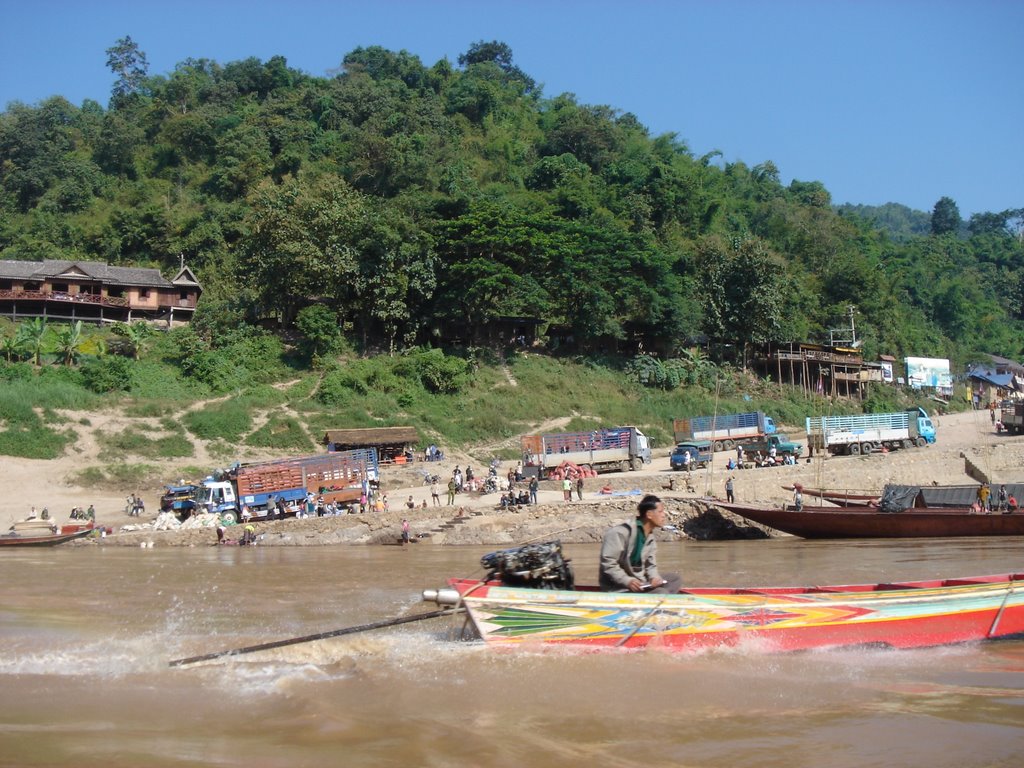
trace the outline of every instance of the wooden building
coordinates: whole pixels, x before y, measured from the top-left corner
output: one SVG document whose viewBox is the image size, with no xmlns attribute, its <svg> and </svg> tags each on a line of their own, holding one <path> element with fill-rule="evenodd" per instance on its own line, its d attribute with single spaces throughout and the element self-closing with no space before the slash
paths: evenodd
<svg viewBox="0 0 1024 768">
<path fill-rule="evenodd" d="M 0 260 L 0 315 L 13 319 L 39 317 L 57 321 L 112 322 L 132 322 L 136 320 L 162 321 L 169 325 L 191 321 L 202 289 L 193 272 L 183 264 L 174 278 L 167 280 L 158 269 L 113 266 L 97 262 L 48 260 L 42 261 L 22 261 Z"/>
<path fill-rule="evenodd" d="M 412 450 L 419 442 L 419 437 L 415 427 L 382 427 L 376 428 L 327 430 L 323 440 L 329 452 L 376 447 L 380 462 L 404 462 L 407 450 Z"/>
<path fill-rule="evenodd" d="M 842 397 L 865 399 L 870 382 L 882 383 L 882 366 L 877 363 L 866 363 L 859 348 L 843 347 L 794 342 L 790 343 L 770 343 L 755 353 L 754 364 L 757 370 L 777 382 L 800 387 L 807 394 L 817 394 L 831 398 Z"/>
</svg>

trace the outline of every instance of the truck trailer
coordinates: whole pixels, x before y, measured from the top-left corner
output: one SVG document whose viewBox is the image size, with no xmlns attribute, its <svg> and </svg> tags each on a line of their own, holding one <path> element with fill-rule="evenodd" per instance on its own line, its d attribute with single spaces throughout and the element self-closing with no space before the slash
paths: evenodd
<svg viewBox="0 0 1024 768">
<path fill-rule="evenodd" d="M 311 493 L 325 502 L 346 503 L 358 500 L 365 489 L 379 481 L 378 455 L 375 448 L 369 448 L 248 464 L 236 464 L 228 470 L 206 478 L 195 491 L 196 509 L 218 514 L 227 521 L 239 521 L 242 504 L 248 506 L 254 517 L 268 512 L 268 505 L 279 500 L 287 504 L 302 503 Z"/>
<path fill-rule="evenodd" d="M 551 472 L 566 463 L 600 472 L 637 470 L 652 460 L 649 440 L 637 427 L 617 427 L 584 432 L 561 433 L 523 436 L 521 442 L 524 468 L 528 474 L 534 470 L 541 479 L 548 477 Z"/>
<path fill-rule="evenodd" d="M 772 418 L 759 411 L 754 412 L 676 419 L 672 422 L 675 443 L 707 440 L 713 443 L 713 451 L 732 450 L 737 444 L 763 438 L 776 432 L 777 428 Z"/>
<path fill-rule="evenodd" d="M 807 440 L 811 451 L 824 450 L 836 455 L 860 455 L 883 449 L 892 450 L 914 447 L 921 447 L 936 441 L 935 426 L 922 408 L 913 408 L 904 411 L 887 413 L 824 417 L 811 417 L 806 419 Z"/>
</svg>

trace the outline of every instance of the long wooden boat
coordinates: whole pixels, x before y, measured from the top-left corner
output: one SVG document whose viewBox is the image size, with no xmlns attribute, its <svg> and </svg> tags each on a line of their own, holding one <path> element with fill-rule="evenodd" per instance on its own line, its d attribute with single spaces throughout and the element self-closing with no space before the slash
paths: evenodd
<svg viewBox="0 0 1024 768">
<path fill-rule="evenodd" d="M 527 647 L 565 646 L 641 648 L 651 646 L 675 650 L 741 646 L 770 651 L 790 651 L 844 646 L 921 647 L 1024 635 L 1024 573 L 992 576 L 883 584 L 787 588 L 691 588 L 669 595 L 601 592 L 591 588 L 552 590 L 503 586 L 500 581 L 450 580 L 448 589 L 424 591 L 424 600 L 465 607 L 476 633 L 490 645 Z"/>
<path fill-rule="evenodd" d="M 93 528 L 90 527 L 66 533 L 39 535 L 31 535 L 9 534 L 0 536 L 0 548 L 7 547 L 43 547 L 54 546 L 87 536 L 93 532 Z"/>
<path fill-rule="evenodd" d="M 876 506 L 882 492 L 872 494 L 868 493 L 854 493 L 846 491 L 808 488 L 801 488 L 801 492 L 805 495 L 822 499 L 838 506 L 867 507 Z M 794 485 L 782 485 L 783 490 L 792 492 L 796 489 Z"/>
<path fill-rule="evenodd" d="M 1024 536 L 1024 513 L 1002 514 L 974 514 L 967 508 L 909 508 L 900 512 L 888 513 L 872 508 L 804 506 L 801 512 L 790 506 L 785 508 L 769 508 L 728 503 L 715 500 L 714 504 L 747 519 L 789 534 L 812 539 L 969 537 L 976 536 Z"/>
</svg>

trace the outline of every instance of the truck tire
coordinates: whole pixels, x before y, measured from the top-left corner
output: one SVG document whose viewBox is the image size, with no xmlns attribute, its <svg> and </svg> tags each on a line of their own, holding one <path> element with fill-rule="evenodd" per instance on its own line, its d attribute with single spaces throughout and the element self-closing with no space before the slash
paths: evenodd
<svg viewBox="0 0 1024 768">
<path fill-rule="evenodd" d="M 874 446 L 870 443 L 863 443 L 860 447 L 862 455 L 869 455 L 874 452 Z"/>
<path fill-rule="evenodd" d="M 723 441 L 723 446 L 724 450 L 731 451 L 735 449 L 735 443 L 732 439 L 728 439 Z"/>
<path fill-rule="evenodd" d="M 914 444 L 909 438 L 902 440 L 902 448 L 907 449 L 912 448 Z"/>
<path fill-rule="evenodd" d="M 233 510 L 229 510 L 220 513 L 220 517 L 225 523 L 232 524 L 236 524 L 238 521 L 238 515 L 237 511 Z"/>
<path fill-rule="evenodd" d="M 722 442 L 716 441 L 713 444 L 713 451 L 716 452 L 720 452 L 723 450 L 723 446 Z"/>
<path fill-rule="evenodd" d="M 848 448 L 850 455 L 856 456 L 861 454 L 861 445 L 857 443 L 851 443 Z"/>
<path fill-rule="evenodd" d="M 642 460 L 635 457 L 630 459 L 630 471 L 637 471 L 641 468 L 642 464 Z"/>
<path fill-rule="evenodd" d="M 927 444 L 927 440 L 923 436 L 919 436 L 914 439 L 914 443 L 916 447 L 923 447 Z"/>
<path fill-rule="evenodd" d="M 623 460 L 619 462 L 618 469 L 619 471 L 624 473 L 629 471 L 630 466 L 628 460 Z"/>
</svg>

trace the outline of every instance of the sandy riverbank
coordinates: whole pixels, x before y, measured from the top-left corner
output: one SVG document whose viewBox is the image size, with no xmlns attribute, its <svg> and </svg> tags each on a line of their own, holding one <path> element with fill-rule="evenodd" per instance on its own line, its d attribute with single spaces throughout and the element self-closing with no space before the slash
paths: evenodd
<svg viewBox="0 0 1024 768">
<path fill-rule="evenodd" d="M 807 487 L 875 491 L 888 482 L 953 484 L 977 482 L 967 472 L 982 473 L 995 482 L 1024 481 L 1024 438 L 996 434 L 986 412 L 969 412 L 939 417 L 937 444 L 923 448 L 859 457 L 822 457 L 793 466 L 726 472 L 727 455 L 717 454 L 712 468 L 689 475 L 690 490 L 681 473 L 671 473 L 664 449 L 645 470 L 587 480 L 584 502 L 564 503 L 554 481 L 542 483 L 539 506 L 507 511 L 497 508 L 498 495 L 460 494 L 454 506 L 420 508 L 424 500 L 431 504 L 429 487 L 421 481 L 424 468 L 447 478 L 456 465 L 473 464 L 481 474 L 484 464 L 464 455 L 434 464 L 383 469 L 382 488 L 389 495 L 390 511 L 382 515 L 350 515 L 332 518 L 278 521 L 259 525 L 263 545 L 383 544 L 398 540 L 402 518 L 408 518 L 419 545 L 474 544 L 502 546 L 552 535 L 573 542 L 596 541 L 607 525 L 632 514 L 640 493 L 656 493 L 666 498 L 674 523 L 684 523 L 706 508 L 700 498 L 723 495 L 726 475 L 734 475 L 737 501 L 776 504 L 791 497 L 781 486 L 799 482 Z M 48 506 L 57 523 L 64 521 L 71 506 L 95 504 L 99 523 L 118 532 L 101 542 L 105 545 L 207 545 L 215 540 L 214 530 L 120 533 L 121 527 L 154 519 L 159 493 L 153 489 L 142 491 L 149 514 L 142 520 L 124 515 L 124 493 L 103 492 L 76 487 L 70 479 L 89 459 L 79 454 L 51 461 L 4 459 L 4 476 L 11 491 L 0 502 L 0 521 L 24 518 L 30 506 Z M 603 486 L 634 495 L 601 495 L 596 492 Z M 404 504 L 411 495 L 416 508 L 409 511 Z M 175 477 L 175 466 L 168 464 L 167 477 Z M 665 490 L 674 476 L 677 490 Z M 458 517 L 459 506 L 465 511 L 461 523 Z M 788 432 L 797 440 L 797 429 Z"/>
</svg>

